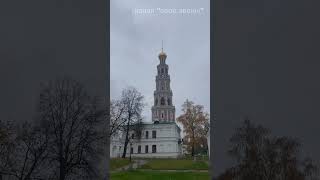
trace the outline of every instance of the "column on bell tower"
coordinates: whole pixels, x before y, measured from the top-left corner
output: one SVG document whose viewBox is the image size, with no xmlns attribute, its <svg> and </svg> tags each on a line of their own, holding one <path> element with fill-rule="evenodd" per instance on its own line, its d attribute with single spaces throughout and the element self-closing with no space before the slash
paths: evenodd
<svg viewBox="0 0 320 180">
<path fill-rule="evenodd" d="M 159 57 L 160 62 L 157 66 L 156 84 L 156 88 L 154 92 L 154 104 L 151 110 L 152 110 L 152 121 L 154 122 L 158 121 L 159 122 L 174 122 L 175 120 L 175 108 L 172 103 L 172 91 L 170 87 L 170 77 L 169 72 L 168 74 L 169 69 L 168 65 L 166 63 L 166 59 L 167 55 L 162 50 L 159 55 L 158 57 Z"/>
</svg>

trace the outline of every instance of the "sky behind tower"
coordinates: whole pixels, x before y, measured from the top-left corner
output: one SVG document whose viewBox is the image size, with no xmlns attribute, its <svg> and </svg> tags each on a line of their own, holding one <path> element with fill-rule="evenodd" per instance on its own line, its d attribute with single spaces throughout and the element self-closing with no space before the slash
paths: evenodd
<svg viewBox="0 0 320 180">
<path fill-rule="evenodd" d="M 153 92 L 155 88 L 156 67 L 159 62 L 158 55 L 161 50 L 162 42 L 164 51 L 168 56 L 166 62 L 169 66 L 169 72 L 171 79 L 171 86 L 173 93 L 173 103 L 176 107 L 176 117 L 181 114 L 181 106 L 187 98 L 198 104 L 204 105 L 206 111 L 210 112 L 210 37 L 209 0 L 202 0 L 198 1 L 188 0 L 166 0 L 162 1 L 138 0 L 111 0 L 110 44 L 111 48 L 110 51 L 111 57 L 110 61 L 111 97 L 113 99 L 118 98 L 121 94 L 122 89 L 128 86 L 132 86 L 138 89 L 145 97 L 146 106 L 143 113 L 146 121 L 151 121 L 151 107 L 153 103 Z"/>
</svg>

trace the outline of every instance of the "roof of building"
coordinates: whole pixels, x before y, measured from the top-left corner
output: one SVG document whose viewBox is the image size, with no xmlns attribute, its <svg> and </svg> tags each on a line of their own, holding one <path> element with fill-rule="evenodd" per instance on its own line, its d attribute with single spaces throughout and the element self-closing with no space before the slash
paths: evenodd
<svg viewBox="0 0 320 180">
<path fill-rule="evenodd" d="M 172 124 L 176 125 L 176 128 L 177 126 L 180 131 L 181 131 L 181 129 L 177 124 L 176 122 L 160 122 L 156 124 L 153 122 L 142 122 L 142 125 L 159 125 Z M 131 124 L 134 125 L 136 124 Z"/>
</svg>

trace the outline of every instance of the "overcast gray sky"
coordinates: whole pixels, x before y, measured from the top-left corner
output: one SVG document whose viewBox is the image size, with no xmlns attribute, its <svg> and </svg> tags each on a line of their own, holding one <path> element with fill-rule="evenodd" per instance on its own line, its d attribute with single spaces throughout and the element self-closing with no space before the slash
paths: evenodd
<svg viewBox="0 0 320 180">
<path fill-rule="evenodd" d="M 155 89 L 155 83 L 156 67 L 159 62 L 157 55 L 161 50 L 161 42 L 163 39 L 164 45 L 164 51 L 168 54 L 167 63 L 169 66 L 169 73 L 171 77 L 171 85 L 173 93 L 173 102 L 176 107 L 176 117 L 181 113 L 181 105 L 187 98 L 198 104 L 204 105 L 206 111 L 210 112 L 210 28 L 210 17 L 209 0 L 200 0 L 198 1 L 190 0 L 111 0 L 111 6 L 110 43 L 111 47 L 110 51 L 111 57 L 110 67 L 111 91 L 111 98 L 118 98 L 121 94 L 121 90 L 128 86 L 135 86 L 145 97 L 145 101 L 147 105 L 143 113 L 146 121 L 151 121 L 151 108 L 153 101 L 153 92 Z M 180 10 L 185 8 L 185 12 Z"/>
</svg>

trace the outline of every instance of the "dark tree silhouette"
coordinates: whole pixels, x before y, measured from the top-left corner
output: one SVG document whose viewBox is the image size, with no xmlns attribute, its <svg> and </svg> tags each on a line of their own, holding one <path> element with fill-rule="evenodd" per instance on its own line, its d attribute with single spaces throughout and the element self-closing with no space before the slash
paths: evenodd
<svg viewBox="0 0 320 180">
<path fill-rule="evenodd" d="M 47 159 L 48 137 L 46 131 L 42 129 L 37 126 L 32 125 L 31 123 L 25 122 L 20 126 L 16 125 L 9 128 L 7 128 L 7 139 L 6 144 L 3 145 L 1 149 L 1 155 L 3 160 L 1 164 L 2 169 L 2 173 L 12 178 L 22 180 L 40 179 L 43 178 L 43 173 L 45 168 L 47 164 L 46 157 Z"/>
<path fill-rule="evenodd" d="M 318 169 L 314 162 L 310 160 L 301 161 L 299 158 L 299 153 L 301 145 L 297 139 L 289 137 L 274 137 L 270 135 L 270 130 L 258 125 L 253 124 L 250 120 L 246 119 L 241 127 L 237 129 L 230 139 L 231 145 L 229 153 L 237 162 L 235 166 L 229 169 L 217 179 L 230 179 L 245 180 L 304 180 L 314 178 Z"/>
<path fill-rule="evenodd" d="M 98 168 L 94 166 L 99 160 L 99 156 L 102 151 L 103 144 L 105 140 L 105 135 L 101 129 L 101 125 L 105 118 L 105 108 L 101 108 L 97 98 L 89 96 L 83 86 L 78 82 L 67 78 L 59 79 L 44 86 L 40 94 L 39 113 L 42 126 L 44 126 L 48 129 L 49 145 L 49 159 L 50 165 L 53 169 L 53 178 L 63 180 L 72 178 L 73 179 L 92 179 L 97 178 L 98 174 L 97 170 Z"/>
<path fill-rule="evenodd" d="M 105 126 L 106 120 L 106 108 L 100 105 L 98 98 L 89 96 L 81 84 L 71 79 L 65 78 L 51 82 L 46 85 L 42 86 L 38 107 L 35 120 L 30 120 L 22 124 L 15 124 L 9 121 L 7 122 L 0 121 L 0 177 L 7 176 L 11 179 L 25 180 L 52 179 L 66 180 L 69 179 L 102 179 L 99 175 L 99 163 L 101 159 L 102 151 L 108 137 Z"/>
<path fill-rule="evenodd" d="M 12 163 L 11 163 L 14 158 L 13 152 L 15 148 L 15 135 L 14 128 L 12 122 L 9 121 L 5 122 L 0 120 L 0 160 L 1 158 L 0 165 L 0 175 L 12 175 L 13 177 L 13 173 L 10 170 L 11 166 L 12 168 Z"/>
<path fill-rule="evenodd" d="M 217 179 L 220 180 L 234 180 L 235 175 L 234 174 L 233 172 L 235 171 L 233 169 L 229 169 L 227 170 L 223 173 L 220 175 L 219 175 Z"/>
</svg>

